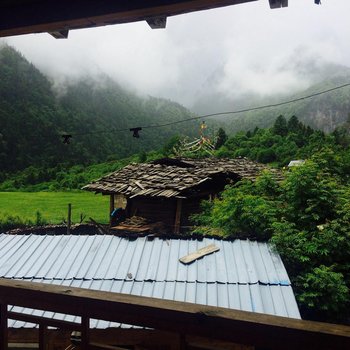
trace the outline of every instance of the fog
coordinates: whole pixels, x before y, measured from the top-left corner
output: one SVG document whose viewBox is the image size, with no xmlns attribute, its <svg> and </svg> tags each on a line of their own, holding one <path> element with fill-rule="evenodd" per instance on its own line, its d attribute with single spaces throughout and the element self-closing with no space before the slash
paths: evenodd
<svg viewBox="0 0 350 350">
<path fill-rule="evenodd" d="M 313 0 L 290 0 L 288 8 L 270 10 L 267 0 L 260 0 L 255 2 L 172 17 L 168 18 L 166 29 L 152 30 L 143 22 L 71 31 L 68 40 L 57 40 L 47 34 L 38 34 L 19 36 L 2 40 L 15 47 L 31 62 L 54 80 L 56 88 L 62 87 L 67 81 L 89 75 L 95 77 L 106 74 L 123 85 L 141 94 L 157 96 L 172 99 L 190 108 L 198 98 L 213 93 L 231 96 L 237 96 L 248 93 L 255 93 L 263 96 L 277 93 L 289 93 L 307 88 L 320 77 L 319 71 L 326 71 L 329 64 L 350 65 L 350 0 L 324 0 L 320 6 L 315 5 Z"/>
</svg>

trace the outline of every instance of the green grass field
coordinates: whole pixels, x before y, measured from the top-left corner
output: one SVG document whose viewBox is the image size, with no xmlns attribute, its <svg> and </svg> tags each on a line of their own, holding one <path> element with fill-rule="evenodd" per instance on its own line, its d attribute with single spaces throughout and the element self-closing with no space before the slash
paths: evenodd
<svg viewBox="0 0 350 350">
<path fill-rule="evenodd" d="M 108 223 L 109 200 L 109 196 L 96 195 L 88 192 L 0 192 L 0 222 L 6 220 L 9 216 L 14 217 L 18 217 L 24 222 L 35 222 L 37 217 L 37 211 L 39 211 L 43 220 L 48 223 L 57 224 L 61 223 L 65 220 L 67 220 L 68 204 L 72 203 L 72 223 L 79 223 L 81 213 L 86 217 L 84 221 L 88 221 L 90 216 L 99 223 Z"/>
</svg>

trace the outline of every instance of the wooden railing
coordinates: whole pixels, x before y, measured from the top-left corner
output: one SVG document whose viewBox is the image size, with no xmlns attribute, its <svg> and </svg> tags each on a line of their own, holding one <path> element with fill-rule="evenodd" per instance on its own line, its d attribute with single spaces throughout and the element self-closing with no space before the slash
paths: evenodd
<svg viewBox="0 0 350 350">
<path fill-rule="evenodd" d="M 178 334 L 182 340 L 180 348 L 186 349 L 190 337 L 200 337 L 204 339 L 216 339 L 222 341 L 248 345 L 265 349 L 350 349 L 350 327 L 339 325 L 307 321 L 207 306 L 150 298 L 61 286 L 12 280 L 0 279 L 0 349 L 8 350 L 8 319 L 12 319 L 35 323 L 39 325 L 39 349 L 46 350 L 45 332 L 49 326 L 56 327 L 62 330 L 77 330 L 81 332 L 81 349 L 99 349 L 104 348 L 90 342 L 90 319 L 97 319 L 135 325 Z M 80 324 L 8 311 L 10 305 L 80 316 L 82 320 Z"/>
</svg>

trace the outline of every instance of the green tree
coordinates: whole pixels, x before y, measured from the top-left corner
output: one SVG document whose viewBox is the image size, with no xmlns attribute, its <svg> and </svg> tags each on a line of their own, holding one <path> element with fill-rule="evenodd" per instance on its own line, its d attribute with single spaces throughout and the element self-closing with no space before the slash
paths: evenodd
<svg viewBox="0 0 350 350">
<path fill-rule="evenodd" d="M 214 203 L 206 203 L 206 211 L 194 217 L 197 221 L 197 232 L 216 232 L 227 236 L 246 237 L 257 239 L 270 240 L 282 257 L 293 284 L 298 302 L 304 317 L 330 321 L 345 322 L 349 316 L 350 296 L 350 182 L 343 183 L 338 175 L 343 167 L 333 160 L 339 158 L 339 154 L 326 148 L 303 165 L 286 171 L 283 182 L 276 182 L 271 175 L 264 174 L 253 183 L 244 181 L 228 187 Z"/>
<path fill-rule="evenodd" d="M 302 127 L 301 123 L 300 123 L 298 118 L 294 115 L 288 120 L 287 126 L 288 132 L 290 132 L 297 133 L 297 134 L 301 131 Z"/>
<path fill-rule="evenodd" d="M 175 135 L 168 139 L 167 141 L 163 147 L 162 150 L 162 154 L 166 157 L 172 156 L 174 153 L 174 148 L 178 146 L 179 145 L 182 138 L 180 135 Z"/>
<path fill-rule="evenodd" d="M 220 127 L 216 135 L 215 149 L 219 149 L 220 147 L 224 145 L 228 138 L 228 137 L 224 129 Z"/>
<path fill-rule="evenodd" d="M 274 124 L 272 129 L 274 134 L 282 136 L 286 136 L 288 132 L 287 122 L 284 116 L 282 115 L 280 115 L 276 120 Z"/>
<path fill-rule="evenodd" d="M 143 163 L 147 161 L 147 153 L 144 151 L 143 151 L 139 153 L 138 156 L 138 161 L 141 163 Z"/>
</svg>

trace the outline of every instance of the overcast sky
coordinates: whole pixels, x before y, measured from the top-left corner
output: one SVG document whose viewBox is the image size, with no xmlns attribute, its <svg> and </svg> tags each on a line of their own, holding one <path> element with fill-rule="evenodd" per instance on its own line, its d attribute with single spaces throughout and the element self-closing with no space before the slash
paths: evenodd
<svg viewBox="0 0 350 350">
<path fill-rule="evenodd" d="M 167 18 L 167 29 L 152 30 L 145 22 L 141 22 L 97 28 L 71 31 L 68 40 L 57 40 L 47 34 L 24 35 L 5 39 L 7 43 L 14 46 L 45 73 L 49 74 L 58 84 L 64 82 L 65 77 L 76 78 L 88 74 L 98 75 L 105 73 L 125 85 L 143 94 L 169 98 L 191 107 L 195 99 L 203 93 L 218 92 L 225 94 L 233 94 L 251 92 L 262 94 L 271 94 L 276 91 L 289 92 L 309 86 L 310 80 L 303 70 L 299 69 L 301 65 L 313 63 L 317 65 L 325 63 L 335 63 L 350 66 L 350 0 L 323 0 L 321 6 L 314 5 L 314 0 L 289 0 L 289 8 L 270 10 L 267 0 L 254 2 Z"/>
</svg>

